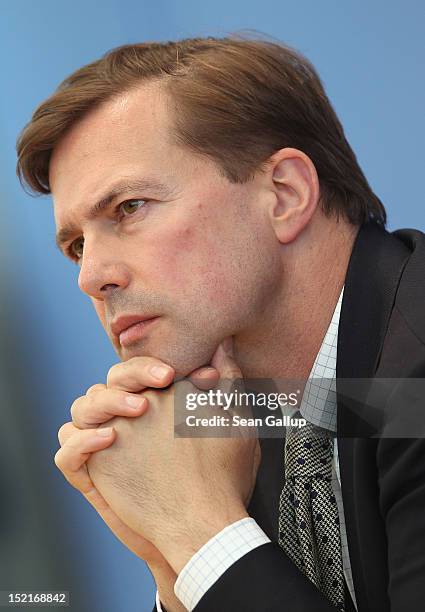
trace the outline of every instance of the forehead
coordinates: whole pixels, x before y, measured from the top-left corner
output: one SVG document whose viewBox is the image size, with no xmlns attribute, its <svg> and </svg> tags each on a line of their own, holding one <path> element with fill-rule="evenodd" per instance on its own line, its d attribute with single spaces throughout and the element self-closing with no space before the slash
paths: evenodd
<svg viewBox="0 0 425 612">
<path fill-rule="evenodd" d="M 170 156 L 170 132 L 172 128 L 169 99 L 158 83 L 148 83 L 106 102 L 90 112 L 71 128 L 54 149 L 49 168 L 49 180 L 54 203 L 56 219 L 61 213 L 63 206 L 69 207 L 71 202 L 93 201 L 97 194 L 104 191 L 106 185 L 123 176 L 144 173 L 150 176 L 163 173 L 161 167 Z"/>
</svg>

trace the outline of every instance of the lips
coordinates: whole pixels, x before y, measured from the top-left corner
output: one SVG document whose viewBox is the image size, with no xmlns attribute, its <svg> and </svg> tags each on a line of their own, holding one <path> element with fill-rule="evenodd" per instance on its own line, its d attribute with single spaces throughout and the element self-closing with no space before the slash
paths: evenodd
<svg viewBox="0 0 425 612">
<path fill-rule="evenodd" d="M 115 337 L 119 339 L 122 333 L 128 330 L 132 327 L 138 324 L 147 322 L 157 318 L 157 315 L 128 315 L 119 317 L 112 322 L 111 326 L 111 330 Z"/>
</svg>

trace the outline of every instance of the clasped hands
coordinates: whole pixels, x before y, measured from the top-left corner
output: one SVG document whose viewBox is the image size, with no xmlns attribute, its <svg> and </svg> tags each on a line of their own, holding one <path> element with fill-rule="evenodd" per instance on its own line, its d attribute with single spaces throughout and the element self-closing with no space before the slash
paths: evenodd
<svg viewBox="0 0 425 612">
<path fill-rule="evenodd" d="M 71 410 L 72 420 L 61 427 L 58 434 L 61 447 L 55 457 L 56 464 L 69 482 L 85 496 L 116 536 L 151 568 L 169 567 L 177 575 L 191 556 L 224 527 L 247 516 L 246 508 L 252 493 L 260 460 L 260 448 L 256 437 L 210 438 L 174 438 L 174 370 L 154 357 L 136 357 L 110 368 L 106 384 L 96 384 L 73 403 Z M 186 382 L 195 390 L 213 388 L 219 379 L 234 379 L 242 376 L 233 356 L 231 338 L 227 338 L 218 347 L 211 361 L 211 367 L 200 368 L 191 373 Z"/>
</svg>

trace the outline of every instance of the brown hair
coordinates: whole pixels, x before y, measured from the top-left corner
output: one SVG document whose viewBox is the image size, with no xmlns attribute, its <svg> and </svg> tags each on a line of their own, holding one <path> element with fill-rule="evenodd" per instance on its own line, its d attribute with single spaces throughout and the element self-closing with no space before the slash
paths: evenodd
<svg viewBox="0 0 425 612">
<path fill-rule="evenodd" d="M 53 94 L 36 109 L 31 120 L 22 131 L 17 142 L 17 173 L 22 184 L 35 193 L 49 194 L 49 162 L 54 147 L 75 122 L 100 104 L 137 86 L 146 79 L 162 81 L 175 107 L 174 141 L 212 159 L 231 182 L 247 182 L 256 170 L 263 170 L 268 158 L 280 148 L 292 147 L 302 150 L 314 162 L 320 182 L 322 208 L 326 215 L 339 214 L 355 225 L 372 219 L 385 226 L 386 216 L 384 207 L 369 185 L 344 134 L 343 129 L 326 95 L 318 75 L 310 62 L 293 49 L 276 42 L 228 37 L 220 38 L 192 38 L 174 42 L 129 44 L 111 50 L 100 59 L 81 68 L 64 80 Z"/>
</svg>

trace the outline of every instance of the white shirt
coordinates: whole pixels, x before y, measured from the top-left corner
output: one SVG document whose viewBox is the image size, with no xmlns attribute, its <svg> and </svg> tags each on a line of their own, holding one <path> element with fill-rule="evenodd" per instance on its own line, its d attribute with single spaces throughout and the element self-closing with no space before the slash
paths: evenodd
<svg viewBox="0 0 425 612">
<path fill-rule="evenodd" d="M 230 566 L 250 551 L 270 540 L 253 518 L 247 517 L 228 526 L 213 537 L 188 561 L 179 574 L 174 587 L 175 594 L 185 607 L 191 612 L 211 586 L 219 579 Z M 300 412 L 308 421 L 323 428 L 336 432 L 336 414 L 337 410 L 336 391 L 336 362 L 339 319 L 344 287 L 343 287 L 337 303 L 329 326 L 309 376 L 302 398 Z M 357 610 L 348 548 L 340 477 L 337 442 L 335 437 L 334 446 L 334 456 L 332 468 L 332 488 L 337 501 L 340 523 L 343 569 L 348 588 Z M 158 612 L 163 612 L 157 592 L 156 603 Z"/>
</svg>

